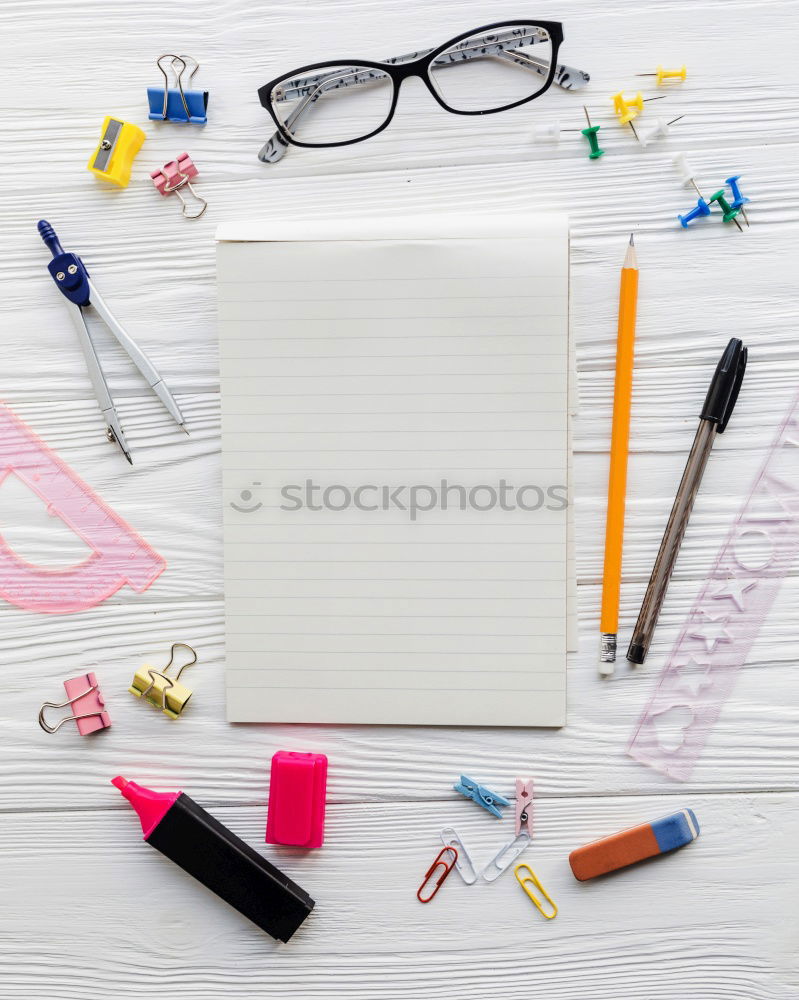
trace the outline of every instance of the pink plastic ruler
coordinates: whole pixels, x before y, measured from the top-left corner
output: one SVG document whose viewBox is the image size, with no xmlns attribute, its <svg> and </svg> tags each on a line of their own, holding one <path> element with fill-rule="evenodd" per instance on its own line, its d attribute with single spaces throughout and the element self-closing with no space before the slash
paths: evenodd
<svg viewBox="0 0 799 1000">
<path fill-rule="evenodd" d="M 127 584 L 138 592 L 146 590 L 163 571 L 167 563 L 117 515 L 4 404 L 0 402 L 0 483 L 10 474 L 15 474 L 47 504 L 50 513 L 61 518 L 94 552 L 81 563 L 62 569 L 49 569 L 32 565 L 21 559 L 0 535 L 0 595 L 19 607 L 49 613 L 75 612 L 95 606 Z"/>
<path fill-rule="evenodd" d="M 799 395 L 790 408 L 756 478 L 750 494 L 728 534 L 671 651 L 652 696 L 638 722 L 627 750 L 630 756 L 676 780 L 688 780 L 726 699 L 772 606 L 782 582 L 799 557 Z"/>
</svg>

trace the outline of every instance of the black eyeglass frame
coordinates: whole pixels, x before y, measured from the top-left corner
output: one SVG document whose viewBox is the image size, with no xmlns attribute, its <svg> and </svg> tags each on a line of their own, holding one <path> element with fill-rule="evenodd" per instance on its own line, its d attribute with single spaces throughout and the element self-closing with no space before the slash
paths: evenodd
<svg viewBox="0 0 799 1000">
<path fill-rule="evenodd" d="M 380 133 L 392 122 L 402 82 L 409 77 L 419 77 L 440 106 L 450 113 L 468 116 L 498 113 L 526 104 L 546 92 L 552 84 L 558 64 L 557 59 L 559 48 L 563 41 L 562 22 L 528 19 L 515 19 L 492 23 L 463 32 L 408 63 L 391 63 L 358 59 L 327 60 L 305 65 L 271 80 L 258 89 L 259 102 L 269 112 L 281 137 L 289 144 L 305 148 L 325 148 L 349 145 L 364 141 Z M 543 28 L 549 34 L 552 50 L 549 71 L 541 88 L 529 96 L 500 107 L 483 110 L 463 110 L 450 107 L 437 91 L 429 76 L 430 68 L 435 59 L 458 42 L 487 31 L 515 26 Z M 386 119 L 379 127 L 363 136 L 335 142 L 315 143 L 301 142 L 287 131 L 273 108 L 271 97 L 274 88 L 288 80 L 327 67 L 339 67 L 343 66 L 361 67 L 383 71 L 392 81 L 392 99 Z"/>
</svg>

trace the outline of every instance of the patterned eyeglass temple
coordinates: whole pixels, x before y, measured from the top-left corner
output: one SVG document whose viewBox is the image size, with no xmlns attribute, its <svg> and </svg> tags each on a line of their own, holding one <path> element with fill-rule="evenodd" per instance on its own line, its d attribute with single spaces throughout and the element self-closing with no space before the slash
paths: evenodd
<svg viewBox="0 0 799 1000">
<path fill-rule="evenodd" d="M 440 54 L 431 65 L 434 69 L 459 63 L 464 60 L 495 57 L 519 65 L 545 77 L 549 74 L 550 64 L 546 59 L 539 59 L 525 52 L 513 51 L 519 47 L 549 41 L 547 30 L 532 27 L 522 32 L 516 27 L 493 33 L 490 40 L 477 41 L 469 39 Z M 309 112 L 320 97 L 356 86 L 364 86 L 383 77 L 382 70 L 363 67 L 357 71 L 335 71 L 321 72 L 288 80 L 272 92 L 272 99 L 277 103 L 299 100 L 300 102 L 283 123 L 283 128 L 290 133 L 300 119 Z M 590 74 L 558 62 L 552 81 L 564 90 L 580 90 L 590 81 Z M 263 146 L 258 155 L 259 160 L 270 163 L 277 162 L 284 156 L 289 144 L 280 131 L 276 130 Z M 384 60 L 387 65 L 399 65 L 421 59 L 436 49 L 432 47 Z"/>
</svg>

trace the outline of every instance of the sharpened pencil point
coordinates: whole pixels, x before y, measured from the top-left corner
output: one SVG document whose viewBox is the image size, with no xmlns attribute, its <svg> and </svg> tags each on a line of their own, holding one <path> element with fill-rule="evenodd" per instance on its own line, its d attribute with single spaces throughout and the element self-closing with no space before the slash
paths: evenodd
<svg viewBox="0 0 799 1000">
<path fill-rule="evenodd" d="M 631 234 L 627 249 L 626 250 L 623 264 L 623 268 L 630 268 L 637 269 L 637 254 L 634 242 L 633 234 Z"/>
</svg>

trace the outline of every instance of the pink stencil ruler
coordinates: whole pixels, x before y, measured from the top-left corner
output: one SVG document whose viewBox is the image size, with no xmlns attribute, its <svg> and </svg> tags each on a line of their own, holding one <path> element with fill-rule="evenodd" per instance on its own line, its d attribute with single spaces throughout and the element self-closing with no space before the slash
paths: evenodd
<svg viewBox="0 0 799 1000">
<path fill-rule="evenodd" d="M 47 613 L 70 613 L 94 607 L 127 584 L 139 593 L 148 588 L 165 568 L 166 562 L 116 514 L 4 404 L 0 402 L 0 483 L 10 474 L 16 475 L 47 504 L 50 513 L 61 518 L 93 551 L 89 557 L 76 565 L 62 569 L 50 569 L 32 565 L 21 559 L 0 535 L 0 595 L 19 607 Z"/>
<path fill-rule="evenodd" d="M 630 756 L 676 780 L 687 781 L 726 699 L 772 606 L 782 582 L 799 557 L 799 396 L 795 397 L 744 504 L 730 530 L 684 624 L 658 680 L 654 692 L 636 726 L 627 750 Z"/>
</svg>

